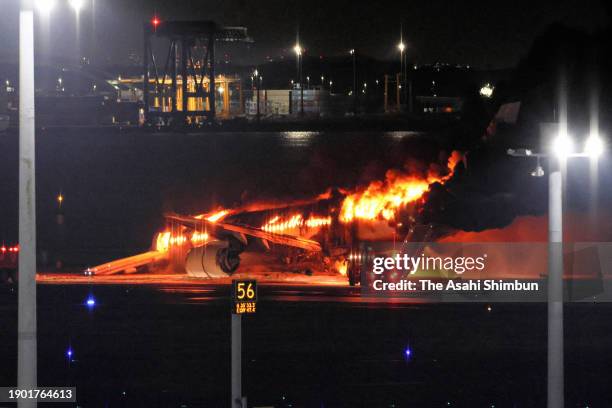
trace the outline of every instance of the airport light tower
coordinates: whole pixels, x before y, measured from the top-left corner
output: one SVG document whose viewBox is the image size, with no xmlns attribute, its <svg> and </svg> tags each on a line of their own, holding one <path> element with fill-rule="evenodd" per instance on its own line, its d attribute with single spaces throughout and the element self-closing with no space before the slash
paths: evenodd
<svg viewBox="0 0 612 408">
<path fill-rule="evenodd" d="M 595 162 L 603 152 L 604 145 L 597 131 L 591 133 L 586 141 L 584 150 L 581 154 L 574 151 L 574 142 L 568 133 L 566 123 L 559 127 L 556 137 L 553 140 L 550 153 L 534 153 L 528 149 L 508 149 L 508 155 L 516 157 L 532 157 L 538 159 L 538 166 L 531 175 L 538 177 L 544 176 L 544 172 L 539 163 L 540 158 L 548 158 L 549 162 L 548 225 L 548 340 L 547 363 L 547 408 L 564 408 L 564 329 L 563 304 L 564 300 L 563 285 L 563 270 L 564 272 L 562 221 L 563 181 L 562 176 L 566 169 L 568 158 L 585 157 L 589 158 Z"/>
<path fill-rule="evenodd" d="M 19 219 L 19 244 L 20 248 L 18 264 L 18 362 L 17 385 L 19 389 L 35 389 L 37 385 L 37 339 L 36 306 L 36 228 L 35 183 L 35 118 L 34 55 L 34 0 L 20 0 L 19 27 Z M 18 399 L 19 408 L 37 407 L 36 401 L 29 399 Z M 39 5 L 49 12 L 53 2 L 39 0 Z"/>
</svg>

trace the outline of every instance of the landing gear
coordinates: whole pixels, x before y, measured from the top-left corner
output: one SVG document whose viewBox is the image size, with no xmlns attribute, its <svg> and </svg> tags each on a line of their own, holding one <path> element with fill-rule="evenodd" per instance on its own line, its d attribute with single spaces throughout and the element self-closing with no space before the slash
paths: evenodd
<svg viewBox="0 0 612 408">
<path fill-rule="evenodd" d="M 357 283 L 359 283 L 360 273 L 358 266 L 353 262 L 349 262 L 349 267 L 347 271 L 348 280 L 350 286 L 356 286 Z"/>
<path fill-rule="evenodd" d="M 361 284 L 361 273 L 363 269 L 367 270 L 369 255 L 371 249 L 369 248 L 363 242 L 353 246 L 348 256 L 348 260 L 347 275 L 350 286 L 356 286 L 357 284 Z"/>
<path fill-rule="evenodd" d="M 240 255 L 244 250 L 244 245 L 235 238 L 230 238 L 228 241 L 228 246 L 219 250 L 216 255 L 216 261 L 220 268 L 226 273 L 230 275 L 234 273 L 240 264 Z"/>
</svg>

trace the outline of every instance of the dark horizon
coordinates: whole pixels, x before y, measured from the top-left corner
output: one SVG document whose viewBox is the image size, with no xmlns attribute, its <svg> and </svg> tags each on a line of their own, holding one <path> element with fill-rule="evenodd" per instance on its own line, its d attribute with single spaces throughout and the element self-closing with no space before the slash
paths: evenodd
<svg viewBox="0 0 612 408">
<path fill-rule="evenodd" d="M 431 1 L 417 6 L 410 4 L 396 5 L 391 0 L 374 3 L 361 1 L 311 2 L 267 0 L 263 2 L 251 3 L 240 0 L 203 2 L 191 7 L 184 3 L 140 0 L 126 4 L 117 0 L 97 1 L 93 18 L 91 2 L 81 11 L 80 36 L 82 53 L 103 65 L 126 64 L 129 58 L 142 55 L 142 23 L 156 14 L 161 20 L 210 19 L 229 26 L 236 25 L 246 26 L 255 43 L 221 45 L 219 56 L 226 54 L 236 64 L 260 64 L 269 59 L 294 58 L 293 47 L 299 30 L 300 42 L 306 50 L 305 55 L 324 58 L 342 55 L 352 48 L 372 58 L 389 61 L 398 58 L 397 45 L 402 24 L 408 59 L 419 64 L 442 62 L 462 64 L 488 69 L 513 67 L 526 55 L 534 39 L 555 22 L 586 31 L 602 30 L 609 22 L 607 6 L 597 0 L 578 3 L 546 1 L 526 4 L 490 4 L 481 0 L 459 5 L 440 1 Z M 44 20 L 38 16 L 37 52 L 42 56 L 38 61 L 74 58 L 76 45 L 75 17 L 73 11 L 60 1 L 52 12 L 45 35 Z M 0 21 L 0 62 L 15 62 L 18 38 L 18 2 L 5 5 Z"/>
</svg>

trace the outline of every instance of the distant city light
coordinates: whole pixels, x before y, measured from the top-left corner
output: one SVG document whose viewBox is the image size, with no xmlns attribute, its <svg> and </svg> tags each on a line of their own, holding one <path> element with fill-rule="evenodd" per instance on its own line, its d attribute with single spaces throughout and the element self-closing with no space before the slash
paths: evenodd
<svg viewBox="0 0 612 408">
<path fill-rule="evenodd" d="M 403 52 L 404 51 L 406 47 L 404 43 L 402 42 L 404 41 L 400 41 L 400 43 L 398 45 L 398 50 L 399 48 L 400 52 Z"/>
<path fill-rule="evenodd" d="M 63 197 L 62 193 L 59 193 L 57 197 L 57 201 L 59 206 L 61 207 L 62 204 L 64 200 L 64 195 Z"/>
<path fill-rule="evenodd" d="M 604 148 L 602 140 L 597 134 L 591 134 L 587 139 L 585 146 L 585 153 L 592 158 L 596 158 L 600 156 L 603 152 Z"/>
<path fill-rule="evenodd" d="M 350 55 L 354 55 L 355 53 L 355 49 L 350 49 L 349 51 Z"/>
<path fill-rule="evenodd" d="M 47 14 L 54 8 L 56 4 L 56 0 L 36 0 L 36 6 L 40 12 Z"/>
<path fill-rule="evenodd" d="M 220 94 L 223 94 L 224 90 L 224 87 L 223 86 L 219 86 L 217 89 Z"/>
<path fill-rule="evenodd" d="M 404 355 L 406 359 L 410 359 L 412 355 L 412 351 L 410 347 L 408 346 L 407 346 L 404 351 Z"/>
<path fill-rule="evenodd" d="M 69 0 L 69 3 L 72 8 L 78 13 L 81 9 L 84 3 L 84 1 L 82 0 Z"/>
<path fill-rule="evenodd" d="M 72 358 L 73 354 L 73 350 L 70 348 L 68 348 L 66 352 L 66 357 L 70 360 Z"/>
<path fill-rule="evenodd" d="M 493 94 L 494 88 L 491 84 L 488 83 L 481 87 L 479 92 L 481 96 L 487 98 L 491 98 Z"/>
</svg>

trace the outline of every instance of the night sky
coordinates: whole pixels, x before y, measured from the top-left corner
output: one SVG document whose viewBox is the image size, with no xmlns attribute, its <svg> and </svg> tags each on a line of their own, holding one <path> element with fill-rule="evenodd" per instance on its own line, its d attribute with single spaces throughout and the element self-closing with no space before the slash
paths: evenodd
<svg viewBox="0 0 612 408">
<path fill-rule="evenodd" d="M 401 21 L 404 27 L 405 42 L 409 45 L 409 55 L 416 63 L 446 62 L 466 64 L 486 68 L 511 67 L 526 53 L 534 38 L 551 23 L 559 21 L 571 26 L 587 29 L 598 29 L 608 24 L 608 14 L 603 3 L 597 0 L 567 1 L 457 1 L 437 0 L 396 2 L 389 0 L 366 1 L 356 0 L 322 0 L 300 1 L 276 0 L 225 0 L 203 1 L 173 0 L 94 0 L 96 15 L 92 20 L 91 3 L 81 13 L 81 42 L 86 55 L 91 55 L 100 62 L 127 63 L 129 54 L 138 55 L 142 54 L 142 21 L 156 13 L 162 19 L 213 19 L 226 25 L 245 25 L 256 42 L 249 47 L 242 45 L 222 48 L 220 52 L 230 54 L 233 61 L 240 63 L 257 63 L 268 57 L 278 59 L 281 54 L 290 55 L 299 26 L 301 42 L 309 55 L 331 56 L 344 53 L 351 48 L 380 59 L 396 58 Z M 43 24 L 39 24 L 39 51 L 47 51 L 55 59 L 74 56 L 75 32 L 74 15 L 63 0 L 56 0 L 59 6 L 53 11 L 48 35 L 44 33 Z M 0 0 L 0 61 L 11 62 L 16 59 L 18 21 L 17 0 Z M 94 32 L 97 39 L 95 43 L 90 40 Z"/>
</svg>

